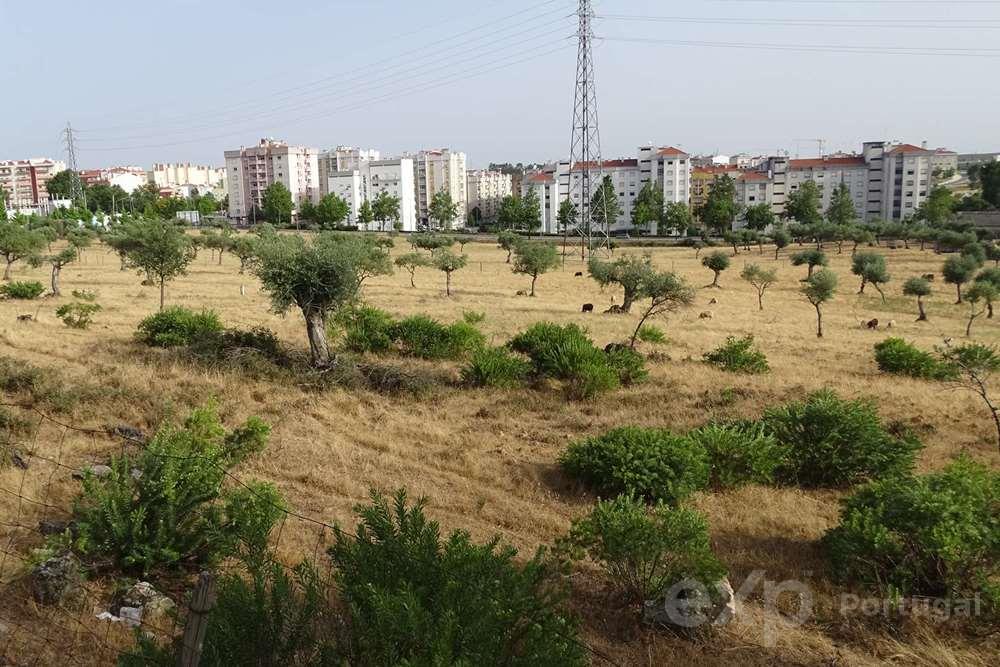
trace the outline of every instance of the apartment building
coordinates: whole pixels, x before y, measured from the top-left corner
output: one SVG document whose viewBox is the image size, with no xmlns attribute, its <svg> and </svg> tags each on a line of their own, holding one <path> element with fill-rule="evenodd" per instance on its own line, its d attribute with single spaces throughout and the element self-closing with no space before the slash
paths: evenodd
<svg viewBox="0 0 1000 667">
<path fill-rule="evenodd" d="M 525 177 L 522 195 L 533 189 L 538 196 L 542 215 L 542 232 L 558 234 L 558 211 L 560 203 L 568 198 L 576 205 L 578 211 L 585 211 L 590 202 L 582 202 L 583 177 L 588 173 L 591 180 L 591 192 L 596 190 L 604 176 L 609 176 L 614 187 L 620 210 L 618 217 L 610 225 L 611 232 L 631 229 L 631 218 L 636 198 L 646 183 L 656 183 L 661 189 L 665 203 L 689 201 L 691 186 L 691 173 L 690 156 L 682 150 L 672 147 L 659 148 L 647 146 L 637 148 L 637 157 L 603 161 L 600 166 L 579 164 L 570 165 L 567 160 Z"/>
<path fill-rule="evenodd" d="M 148 180 L 162 190 L 179 191 L 183 190 L 189 192 L 196 188 L 199 193 L 211 192 L 217 196 L 226 194 L 228 184 L 225 167 L 213 167 L 188 163 L 155 163 L 147 174 Z"/>
<path fill-rule="evenodd" d="M 320 187 L 317 149 L 299 146 L 290 146 L 282 141 L 264 138 L 256 146 L 224 151 L 229 197 L 229 217 L 238 222 L 253 221 L 256 209 L 263 207 L 263 193 L 270 185 L 280 182 L 290 191 L 296 210 L 306 200 L 317 203 L 320 197 Z"/>
<path fill-rule="evenodd" d="M 467 206 L 470 213 L 476 213 L 480 220 L 494 220 L 498 213 L 501 200 L 513 194 L 513 179 L 511 174 L 506 174 L 499 171 L 479 170 L 468 170 L 467 175 Z"/>
<path fill-rule="evenodd" d="M 80 181 L 87 186 L 102 184 L 119 187 L 128 194 L 143 186 L 148 182 L 146 169 L 136 166 L 119 166 L 107 168 L 79 171 Z"/>
<path fill-rule="evenodd" d="M 322 195 L 328 194 L 326 187 L 331 175 L 341 172 L 353 171 L 370 161 L 377 161 L 381 159 L 380 151 L 372 149 L 364 149 L 347 146 L 337 146 L 336 148 L 327 150 L 320 153 L 318 159 L 320 186 Z"/>
<path fill-rule="evenodd" d="M 411 157 L 414 167 L 414 178 L 416 194 L 416 212 L 418 224 L 423 225 L 430 224 L 429 208 L 433 197 L 436 193 L 443 190 L 449 192 L 454 203 L 458 204 L 458 214 L 452 226 L 464 226 L 467 210 L 467 174 L 465 153 L 452 151 L 447 148 L 431 150 L 424 150 Z"/>
<path fill-rule="evenodd" d="M 58 173 L 66 169 L 65 162 L 44 158 L 34 158 L 22 160 L 10 160 L 0 161 L 0 189 L 4 190 L 5 206 L 9 209 L 29 209 L 44 205 L 51 200 L 46 186 L 49 180 Z"/>
<path fill-rule="evenodd" d="M 345 200 L 350 206 L 349 222 L 357 225 L 360 208 L 365 201 L 372 202 L 383 192 L 399 198 L 400 204 L 398 221 L 402 231 L 412 232 L 417 230 L 416 203 L 413 160 L 409 158 L 400 158 L 383 160 L 365 158 L 364 160 L 346 161 L 342 164 L 352 168 L 327 172 L 326 182 L 323 188 L 325 193 L 332 193 Z M 368 229 L 375 230 L 380 223 L 376 220 Z M 331 166 L 336 166 L 337 162 L 327 163 L 327 170 Z"/>
</svg>

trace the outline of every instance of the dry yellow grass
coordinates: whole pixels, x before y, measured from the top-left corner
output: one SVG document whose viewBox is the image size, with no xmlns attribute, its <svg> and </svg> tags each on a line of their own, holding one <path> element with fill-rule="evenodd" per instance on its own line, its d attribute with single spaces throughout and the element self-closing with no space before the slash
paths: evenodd
<svg viewBox="0 0 1000 667">
<path fill-rule="evenodd" d="M 64 297 L 36 302 L 0 302 L 0 354 L 58 369 L 70 382 L 101 385 L 103 392 L 74 410 L 73 423 L 90 426 L 122 422 L 145 428 L 214 397 L 227 424 L 257 413 L 274 425 L 270 447 L 238 473 L 275 482 L 295 510 L 330 522 L 352 523 L 352 505 L 366 500 L 370 487 L 388 490 L 402 486 L 429 499 L 429 513 L 447 529 L 464 528 L 481 540 L 498 533 L 525 554 L 559 537 L 592 500 L 560 475 L 554 461 L 569 441 L 627 423 L 688 429 L 720 416 L 756 416 L 765 407 L 827 386 L 846 396 L 874 396 L 885 418 L 912 426 L 927 445 L 919 460 L 920 471 L 939 469 L 961 451 L 993 466 L 1000 464 L 989 414 L 974 396 L 922 381 L 882 375 L 875 368 L 871 346 L 888 335 L 859 328 L 860 319 L 896 320 L 893 332 L 926 348 L 963 335 L 966 306 L 954 306 L 954 288 L 938 281 L 927 305 L 930 323 L 915 323 L 915 302 L 900 295 L 904 278 L 939 270 L 943 258 L 915 250 L 885 250 L 893 278 L 885 305 L 875 296 L 858 297 L 849 255 L 827 250 L 841 281 L 837 299 L 824 308 L 825 338 L 816 339 L 814 310 L 797 292 L 804 269 L 766 252 L 741 252 L 721 278 L 722 290 L 699 289 L 695 306 L 658 323 L 670 338 L 647 383 L 588 402 L 568 403 L 557 393 L 438 388 L 429 401 L 338 389 L 315 395 L 285 384 L 249 382 L 237 373 L 212 371 L 140 349 L 130 340 L 139 320 L 157 309 L 156 289 L 142 287 L 134 272 L 120 272 L 116 256 L 96 247 L 62 272 Z M 817 540 L 836 521 L 838 493 L 752 487 L 723 494 L 699 494 L 694 504 L 708 516 L 717 553 L 738 582 L 752 570 L 764 569 L 771 580 L 803 579 L 817 590 L 817 616 L 802 627 L 784 629 L 773 647 L 761 635 L 766 613 L 755 596 L 743 609 L 739 622 L 709 643 L 696 643 L 644 630 L 627 621 L 598 581 L 583 576 L 573 599 L 584 620 L 584 638 L 622 664 L 874 664 L 884 661 L 933 665 L 988 663 L 991 647 L 924 634 L 892 638 L 873 629 L 850 628 L 833 612 L 836 592 L 828 582 Z M 530 279 L 512 274 L 502 252 L 491 244 L 469 243 L 469 267 L 454 274 L 452 298 L 444 297 L 444 275 L 432 269 L 419 270 L 414 290 L 405 272 L 371 280 L 364 290 L 366 301 L 400 315 L 424 313 L 450 322 L 467 309 L 487 313 L 483 328 L 497 344 L 539 319 L 583 324 L 599 345 L 628 337 L 637 317 L 579 313 L 582 302 L 594 302 L 599 312 L 621 296 L 573 273 L 585 269 L 578 258 L 569 257 L 563 269 L 539 278 L 537 298 L 514 296 Z M 273 316 L 254 278 L 237 274 L 238 260 L 226 255 L 218 266 L 204 250 L 186 275 L 167 285 L 168 304 L 215 309 L 230 326 L 266 325 L 292 346 L 306 347 L 300 315 Z M 728 374 L 700 363 L 700 355 L 733 334 L 752 333 L 773 366 L 770 375 L 748 377 Z M 49 627 L 46 634 L 87 656 L 89 631 L 107 632 L 85 609 L 78 623 L 60 619 L 24 600 L 23 588 L 12 588 L 0 608 L 42 628 L 48 620 L 72 627 L 63 632 Z M 35 439 L 39 453 L 75 465 L 101 459 L 111 444 L 45 426 Z M 24 493 L 66 508 L 76 486 L 67 472 L 36 464 L 25 477 Z M 53 315 L 72 289 L 94 289 L 103 308 L 89 331 L 67 329 Z M 701 287 L 712 279 L 689 248 L 653 250 L 654 262 Z M 765 294 L 765 311 L 758 311 L 754 290 L 738 277 L 744 261 L 778 266 L 781 281 Z M 290 561 L 316 552 L 316 533 L 303 523 L 289 522 L 282 532 L 278 551 Z M 45 510 L 1 494 L 0 517 L 32 526 Z M 0 521 L 0 543 L 23 555 L 39 541 L 30 532 L 13 528 Z M 64 650 L 39 641 L 13 644 L 21 651 L 39 651 L 39 664 L 53 664 Z M 972 328 L 976 340 L 1000 343 L 996 322 L 982 319 Z M 46 272 L 18 265 L 14 278 L 46 280 Z M 0 470 L 0 487 L 21 484 L 20 470 Z M 37 322 L 17 322 L 16 316 L 38 310 Z M 2 573 L 5 580 L 18 571 L 12 558 Z"/>
</svg>

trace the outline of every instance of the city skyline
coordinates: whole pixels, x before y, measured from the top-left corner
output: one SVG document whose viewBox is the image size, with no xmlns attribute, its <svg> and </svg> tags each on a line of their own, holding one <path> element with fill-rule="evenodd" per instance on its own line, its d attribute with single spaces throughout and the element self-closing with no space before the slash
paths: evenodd
<svg viewBox="0 0 1000 667">
<path fill-rule="evenodd" d="M 462 4 L 439 0 L 416 7 L 391 2 L 271 5 L 263 3 L 170 3 L 154 25 L 137 20 L 122 2 L 107 3 L 99 16 L 71 3 L 55 3 L 64 21 L 43 20 L 41 7 L 0 3 L 11 56 L 0 83 L 23 101 L 0 110 L 0 159 L 64 156 L 57 133 L 68 119 L 78 130 L 80 168 L 176 161 L 218 165 L 224 150 L 269 136 L 322 149 L 339 145 L 376 145 L 391 156 L 437 146 L 465 151 L 472 169 L 494 162 L 543 162 L 564 158 L 568 152 L 574 56 L 572 2 Z M 1000 27 L 1000 6 L 955 2 L 942 22 L 938 6 L 907 5 L 905 17 L 897 3 L 853 3 L 850 16 L 837 18 L 837 3 L 675 3 L 605 1 L 598 5 L 597 83 L 604 155 L 629 156 L 636 145 L 667 141 L 692 154 L 722 152 L 817 154 L 809 136 L 826 139 L 826 152 L 851 149 L 871 138 L 924 142 L 964 152 L 997 150 L 995 113 L 1000 93 L 988 85 L 1000 51 L 990 48 Z M 86 76 L 65 74 L 67 61 L 90 53 Z M 378 40 L 365 30 L 328 32 L 331 25 L 378 25 Z M 294 35 L 277 50 L 266 36 Z M 104 71 L 119 85 L 96 86 Z M 246 55 L 262 53 L 247 67 Z"/>
</svg>

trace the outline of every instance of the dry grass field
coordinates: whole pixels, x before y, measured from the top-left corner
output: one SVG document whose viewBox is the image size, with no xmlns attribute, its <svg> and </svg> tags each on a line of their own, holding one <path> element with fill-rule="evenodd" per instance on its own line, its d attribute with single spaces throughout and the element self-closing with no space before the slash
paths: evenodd
<svg viewBox="0 0 1000 667">
<path fill-rule="evenodd" d="M 448 529 L 463 528 L 480 540 L 497 534 L 526 554 L 553 541 L 595 500 L 559 473 L 555 459 L 570 441 L 622 425 L 649 425 L 684 430 L 718 417 L 757 417 L 764 408 L 827 386 L 847 397 L 873 396 L 886 420 L 898 420 L 915 431 L 926 445 L 917 464 L 920 472 L 939 469 L 962 451 L 996 468 L 1000 462 L 990 415 L 976 396 L 933 383 L 879 374 L 871 347 L 891 333 L 929 349 L 947 337 L 963 339 L 967 306 L 955 306 L 955 289 L 938 278 L 927 304 L 929 323 L 915 323 L 916 303 L 900 293 L 906 277 L 939 272 L 943 258 L 929 251 L 884 249 L 892 276 L 884 306 L 876 293 L 859 298 L 848 251 L 827 250 L 841 282 L 836 300 L 824 307 L 825 338 L 816 339 L 814 310 L 797 291 L 806 271 L 766 247 L 735 256 L 718 289 L 699 289 L 694 306 L 655 323 L 667 332 L 669 344 L 642 348 L 652 356 L 649 382 L 584 402 L 567 402 L 558 391 L 469 389 L 446 383 L 422 399 L 336 389 L 317 394 L 282 382 L 250 381 L 236 372 L 209 370 L 132 342 L 136 324 L 157 309 L 157 289 L 142 286 L 135 272 L 120 272 L 117 258 L 103 247 L 89 249 L 63 272 L 63 298 L 34 302 L 0 301 L 0 354 L 58 370 L 69 383 L 98 388 L 65 417 L 81 427 L 123 422 L 145 429 L 214 398 L 228 425 L 257 414 L 274 425 L 270 446 L 237 472 L 275 482 L 295 510 L 328 521 L 353 522 L 352 506 L 366 500 L 371 487 L 389 490 L 402 486 L 429 499 L 429 514 Z M 841 616 L 817 541 L 837 520 L 839 492 L 750 487 L 726 493 L 697 495 L 693 503 L 710 521 L 714 546 L 736 586 L 753 570 L 765 570 L 768 579 L 805 581 L 817 595 L 813 617 L 801 627 L 781 627 L 778 616 L 765 610 L 760 589 L 742 606 L 737 622 L 706 641 L 692 641 L 642 628 L 593 574 L 576 578 L 572 603 L 583 619 L 583 639 L 621 665 L 867 665 L 871 664 L 996 665 L 997 639 L 973 640 L 949 627 L 913 622 L 903 628 Z M 622 296 L 574 273 L 585 269 L 578 257 L 568 257 L 564 269 L 540 277 L 535 298 L 515 296 L 531 279 L 512 274 L 503 252 L 490 243 L 469 243 L 469 266 L 453 275 L 453 297 L 444 296 L 444 274 L 432 269 L 419 269 L 413 289 L 405 272 L 373 279 L 364 288 L 365 301 L 399 315 L 422 313 L 450 322 L 467 310 L 486 313 L 483 330 L 497 344 L 538 320 L 583 324 L 599 345 L 627 338 L 637 317 L 580 313 L 581 304 L 592 301 L 600 311 Z M 289 345 L 306 348 L 304 325 L 298 312 L 276 317 L 254 278 L 238 273 L 238 259 L 228 255 L 217 265 L 204 249 L 188 273 L 167 286 L 167 304 L 214 309 L 228 326 L 269 326 Z M 26 600 L 17 559 L 6 558 L 0 613 L 41 631 L 45 641 L 20 633 L 1 657 L 29 664 L 55 664 L 70 652 L 83 664 L 107 664 L 108 657 L 87 657 L 94 631 L 107 638 L 106 628 L 89 613 L 75 620 L 58 617 Z M 700 356 L 734 334 L 753 333 L 773 368 L 764 376 L 733 375 L 705 366 Z M 0 485 L 66 508 L 78 484 L 65 470 L 38 464 L 23 475 L 17 468 L 0 469 Z M 37 452 L 75 466 L 103 459 L 112 444 L 48 425 L 38 430 Z M 39 543 L 39 536 L 10 524 L 34 525 L 50 509 L 0 494 L 0 545 L 20 555 Z M 87 331 L 67 329 L 53 314 L 74 288 L 94 290 L 103 309 Z M 700 287 L 712 280 L 691 249 L 653 249 L 654 262 Z M 318 536 L 307 524 L 289 522 L 282 530 L 278 550 L 289 562 L 316 552 Z M 754 290 L 738 277 L 745 261 L 778 266 L 779 282 L 765 295 L 763 312 L 758 310 Z M 972 328 L 975 340 L 1000 344 L 999 321 L 980 318 Z M 47 281 L 47 271 L 18 264 L 14 278 Z M 859 320 L 896 320 L 891 332 L 862 329 Z M 37 312 L 37 322 L 18 322 L 17 315 Z M 457 365 L 439 364 L 439 368 L 458 379 Z M 393 254 L 410 251 L 400 239 Z M 615 254 L 645 252 L 629 247 Z"/>
</svg>

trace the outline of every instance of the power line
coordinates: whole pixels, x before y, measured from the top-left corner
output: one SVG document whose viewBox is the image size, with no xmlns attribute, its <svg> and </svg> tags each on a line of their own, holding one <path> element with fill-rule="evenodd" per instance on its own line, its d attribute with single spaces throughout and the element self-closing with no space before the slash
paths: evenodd
<svg viewBox="0 0 1000 667">
<path fill-rule="evenodd" d="M 151 133 L 114 137 L 117 141 L 124 141 L 178 134 L 188 134 L 194 131 L 226 127 L 241 123 L 258 122 L 264 119 L 277 117 L 290 112 L 312 108 L 319 102 L 333 98 L 343 97 L 356 92 L 367 93 L 401 81 L 407 81 L 437 73 L 438 68 L 432 67 L 434 63 L 448 64 L 454 59 L 454 55 L 445 55 L 432 61 L 414 63 L 407 69 L 383 77 L 367 78 L 364 74 L 353 78 L 365 80 L 352 86 L 340 87 L 319 95 L 299 97 L 286 104 L 279 105 L 257 113 L 173 130 Z M 565 32 L 562 28 L 525 37 L 512 42 L 512 36 L 504 36 L 494 40 L 480 43 L 480 46 L 501 45 L 494 49 L 477 50 L 476 58 L 509 51 L 513 47 L 542 40 L 547 44 L 551 42 L 551 37 Z M 524 35 L 541 28 L 564 23 L 564 19 L 560 18 L 529 29 Z"/>
<path fill-rule="evenodd" d="M 602 37 L 607 41 L 655 44 L 678 46 L 790 51 L 821 52 L 844 54 L 905 55 L 922 56 L 973 57 L 994 59 L 1000 57 L 1000 49 L 990 48 L 970 48 L 966 49 L 925 47 L 886 47 L 874 46 L 779 44 L 757 43 L 744 43 L 721 41 L 671 40 L 633 37 Z"/>
<path fill-rule="evenodd" d="M 333 109 L 327 109 L 317 113 L 302 116 L 289 120 L 286 124 L 292 124 L 323 117 L 327 117 L 334 113 L 345 112 L 359 109 L 406 94 L 423 92 L 455 82 L 467 79 L 556 53 L 568 48 L 569 44 L 561 44 L 553 49 L 532 52 L 530 55 L 483 69 L 475 70 L 456 77 L 447 77 L 410 88 L 399 90 L 381 97 Z M 157 144 L 110 147 L 96 147 L 87 149 L 96 152 L 105 152 L 172 147 L 247 134 L 245 129 L 220 134 Z"/>
<path fill-rule="evenodd" d="M 524 24 L 567 10 L 564 6 L 520 19 L 517 25 L 500 28 L 499 25 L 528 13 L 535 12 L 540 8 L 560 1 L 565 5 L 565 0 L 546 0 L 532 6 L 465 30 L 434 39 L 429 44 L 395 54 L 360 67 L 351 68 L 350 74 L 330 75 L 304 83 L 275 91 L 270 95 L 269 100 L 294 99 L 296 91 L 326 88 L 334 84 L 362 79 L 369 75 L 368 72 L 391 68 L 384 65 L 402 60 L 404 65 L 412 65 L 415 61 L 437 53 L 445 53 L 459 50 L 465 53 L 469 49 L 460 47 L 478 43 L 482 36 L 459 42 L 453 40 L 478 32 L 489 30 L 492 36 L 514 29 L 522 28 Z M 89 128 L 77 131 L 85 134 L 117 131 L 122 129 L 150 127 L 161 127 L 165 124 L 184 122 L 191 118 L 198 118 L 210 115 L 213 110 L 207 111 L 202 110 L 196 114 L 185 114 L 178 116 L 173 120 L 162 120 L 145 123 L 129 123 L 112 126 Z M 226 111 L 244 104 L 259 104 L 262 96 L 258 95 L 250 99 L 230 102 L 224 107 L 216 107 L 220 111 Z M 450 45 L 442 49 L 432 50 L 427 54 L 414 58 L 410 57 L 439 45 L 447 41 Z"/>
<path fill-rule="evenodd" d="M 940 29 L 944 30 L 971 29 L 1000 29 L 1000 19 L 879 19 L 875 18 L 857 19 L 825 18 L 793 18 L 695 17 L 604 14 L 596 17 L 601 20 L 624 21 L 731 25 L 743 26 L 747 25 L 848 28 L 909 29 Z"/>
</svg>

